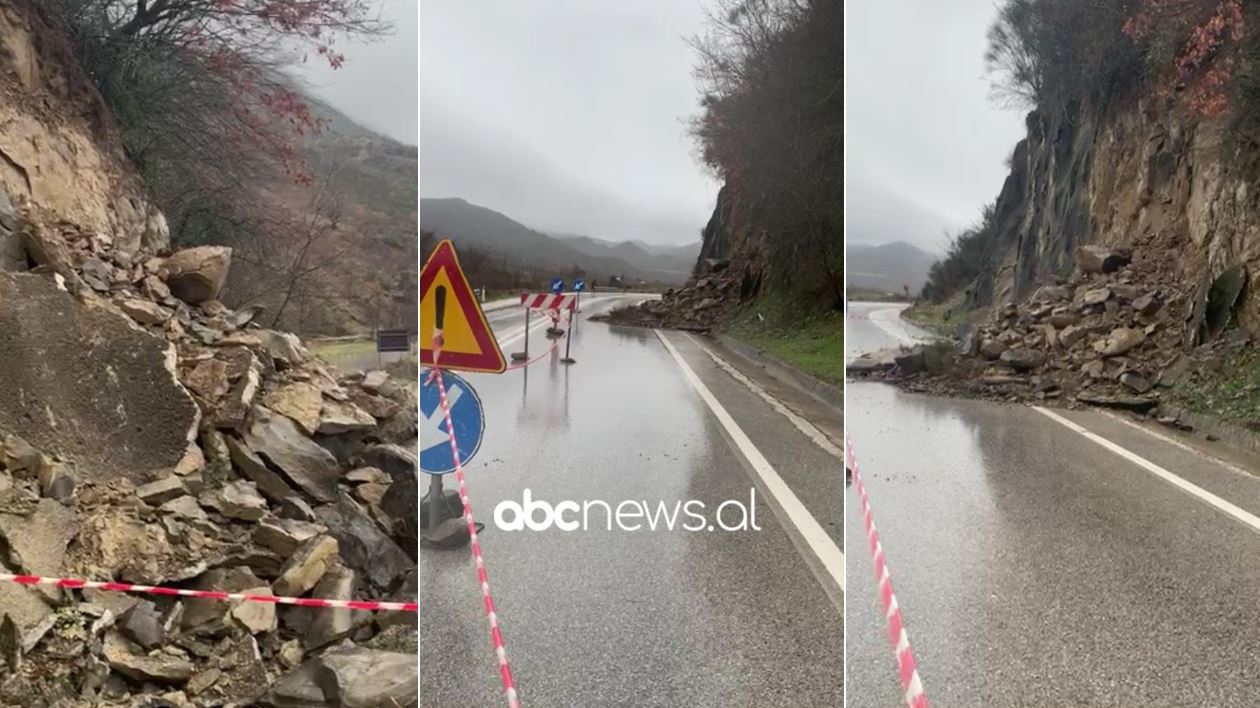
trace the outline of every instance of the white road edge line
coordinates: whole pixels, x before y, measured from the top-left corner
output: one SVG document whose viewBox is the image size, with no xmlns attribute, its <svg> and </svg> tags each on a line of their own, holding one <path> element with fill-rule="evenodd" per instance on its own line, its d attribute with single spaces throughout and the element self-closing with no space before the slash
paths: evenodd
<svg viewBox="0 0 1260 708">
<path fill-rule="evenodd" d="M 1042 407 L 1032 407 L 1038 412 L 1085 437 L 1204 502 L 1256 531 L 1260 533 L 1260 518 L 1222 498 L 1196 485 L 1152 462 L 1060 415 Z"/>
<path fill-rule="evenodd" d="M 668 339 L 658 329 L 653 331 L 678 365 L 684 377 L 709 408 L 740 453 L 745 458 L 776 516 L 807 561 L 824 590 L 843 615 L 843 599 L 832 590 L 837 588 L 841 596 L 845 592 L 844 557 L 840 549 L 800 501 L 713 394 L 703 383 Z"/>
<path fill-rule="evenodd" d="M 1208 453 L 1182 441 L 1161 432 L 1127 419 L 1117 414 L 1107 411 L 1100 411 L 1106 416 L 1120 423 L 1144 433 L 1161 441 L 1190 453 L 1203 460 L 1217 465 L 1235 474 L 1251 479 L 1256 479 L 1256 475 L 1238 465 L 1226 460 L 1215 457 Z"/>
<path fill-rule="evenodd" d="M 800 431 L 826 452 L 843 461 L 843 453 L 840 447 L 831 441 L 823 432 L 803 418 L 792 411 L 733 366 L 689 334 L 685 334 L 688 339 L 711 358 L 715 364 L 737 381 L 768 403 L 778 412 L 784 416 Z"/>
<path fill-rule="evenodd" d="M 901 318 L 900 313 L 904 308 L 889 308 L 871 309 L 867 319 L 880 329 L 897 341 L 912 346 L 922 341 L 931 341 L 929 336 L 918 336 L 911 330 L 912 326 Z M 878 316 L 885 313 L 894 313 L 894 319 L 888 319 Z M 893 327 L 891 323 L 895 321 L 898 328 Z"/>
</svg>

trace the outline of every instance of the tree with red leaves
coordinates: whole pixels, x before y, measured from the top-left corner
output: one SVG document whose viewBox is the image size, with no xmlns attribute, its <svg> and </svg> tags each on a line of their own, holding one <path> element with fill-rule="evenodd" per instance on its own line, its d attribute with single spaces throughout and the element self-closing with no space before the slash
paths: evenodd
<svg viewBox="0 0 1260 708">
<path fill-rule="evenodd" d="M 1143 0 L 1139 9 L 1124 25 L 1124 33 L 1144 47 L 1156 73 L 1158 90 L 1164 96 L 1180 93 L 1185 106 L 1194 113 L 1207 118 L 1217 118 L 1228 110 L 1230 84 L 1242 64 L 1238 53 L 1246 36 L 1242 0 Z"/>
<path fill-rule="evenodd" d="M 124 143 L 171 220 L 174 238 L 185 242 L 224 241 L 258 226 L 250 212 L 257 198 L 250 189 L 280 174 L 307 185 L 312 180 L 299 151 L 303 140 L 321 130 L 322 124 L 285 71 L 313 57 L 337 69 L 346 61 L 336 44 L 348 37 L 370 37 L 389 31 L 388 25 L 378 19 L 369 0 L 50 0 L 47 7 L 68 25 L 82 59 L 123 130 Z"/>
</svg>

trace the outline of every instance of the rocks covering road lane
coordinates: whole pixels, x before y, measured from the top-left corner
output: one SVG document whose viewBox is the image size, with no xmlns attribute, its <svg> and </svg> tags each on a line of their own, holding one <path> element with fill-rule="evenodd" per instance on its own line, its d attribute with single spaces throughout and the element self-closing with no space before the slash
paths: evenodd
<svg viewBox="0 0 1260 708">
<path fill-rule="evenodd" d="M 613 324 L 622 324 L 654 328 L 666 328 L 705 333 L 712 329 L 738 302 L 739 281 L 731 274 L 723 270 L 709 276 L 691 279 L 685 286 L 667 289 L 659 299 L 652 299 L 633 305 L 615 309 L 604 315 L 593 316 L 591 320 L 606 321 Z"/>
<path fill-rule="evenodd" d="M 946 355 L 944 365 L 925 366 L 925 354 L 943 349 L 942 343 L 867 354 L 848 365 L 849 375 L 889 379 L 915 391 L 1064 405 L 1091 405 L 1129 410 L 1141 413 L 1156 411 L 1166 396 L 1200 360 L 1219 358 L 1222 351 L 1236 351 L 1250 344 L 1250 336 L 1241 329 L 1226 329 L 1238 292 L 1219 283 L 1238 279 L 1228 268 L 1215 283 L 1189 287 L 1178 281 L 1175 264 L 1168 263 L 1156 237 L 1127 250 L 1085 245 L 1077 249 L 1077 272 L 1070 278 L 1041 287 L 1023 302 L 995 308 L 990 317 L 959 337 L 958 351 Z M 1160 417 L 1165 423 L 1176 424 L 1176 419 Z"/>
</svg>

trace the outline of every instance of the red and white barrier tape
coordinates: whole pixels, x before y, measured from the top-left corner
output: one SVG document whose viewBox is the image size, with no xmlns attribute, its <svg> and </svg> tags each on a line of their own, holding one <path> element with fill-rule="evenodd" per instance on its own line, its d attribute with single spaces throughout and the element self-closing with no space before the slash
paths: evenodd
<svg viewBox="0 0 1260 708">
<path fill-rule="evenodd" d="M 450 408 L 441 369 L 433 368 L 429 375 L 430 380 L 436 380 L 440 402 L 447 428 L 465 520 L 471 541 L 471 549 L 475 562 L 486 616 L 490 626 L 492 642 L 498 663 L 505 697 L 510 708 L 519 708 L 520 704 L 510 667 L 507 660 L 504 642 L 497 618 L 497 614 L 491 593 L 483 556 L 479 541 L 450 412 Z M 439 332 L 434 335 L 434 363 L 438 361 L 442 340 Z"/>
<path fill-rule="evenodd" d="M 526 361 L 510 365 L 506 368 L 509 370 L 524 368 L 541 360 L 559 347 L 560 338 L 552 339 L 552 343 L 548 348 L 538 355 L 533 358 Z M 566 316 L 567 331 L 565 336 L 572 336 L 572 318 L 571 313 Z M 558 324 L 558 320 L 555 324 Z"/>
<path fill-rule="evenodd" d="M 900 608 L 894 592 L 885 556 L 873 518 L 868 495 L 859 469 L 851 440 L 846 434 L 846 464 L 852 475 L 862 506 L 862 516 L 875 569 L 880 597 L 888 624 L 889 637 L 894 649 L 904 698 L 909 708 L 927 708 L 928 702 L 917 671 L 917 665 L 909 642 Z"/>
<path fill-rule="evenodd" d="M 532 309 L 565 310 L 574 310 L 576 305 L 576 294 L 534 293 L 520 293 L 520 305 Z"/>
<path fill-rule="evenodd" d="M 90 581 L 86 580 L 0 573 L 0 582 L 14 583 L 24 585 L 52 585 L 69 589 L 93 589 L 115 592 L 187 597 L 223 601 L 241 601 L 274 604 L 286 604 L 306 607 L 376 611 L 418 612 L 418 602 L 392 602 L 326 599 L 233 593 L 209 590 L 198 590 L 114 582 Z"/>
</svg>

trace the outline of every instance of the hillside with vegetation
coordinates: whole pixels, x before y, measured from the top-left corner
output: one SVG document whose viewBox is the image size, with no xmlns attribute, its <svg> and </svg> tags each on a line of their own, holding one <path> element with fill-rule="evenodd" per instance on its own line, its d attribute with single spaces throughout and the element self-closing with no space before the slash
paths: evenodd
<svg viewBox="0 0 1260 708">
<path fill-rule="evenodd" d="M 124 149 L 167 218 L 175 245 L 221 245 L 233 248 L 237 256 L 228 297 L 230 306 L 264 308 L 263 321 L 306 334 L 332 334 L 369 330 L 382 319 L 396 326 L 407 323 L 406 292 L 414 292 L 415 278 L 402 264 L 415 263 L 417 150 L 376 134 L 329 107 L 304 95 L 294 76 L 294 64 L 318 60 L 336 68 L 348 59 L 331 44 L 338 37 L 375 37 L 391 31 L 369 2 L 273 0 L 240 4 L 173 0 L 155 3 L 114 0 L 54 0 L 42 4 L 47 19 L 64 29 L 120 133 Z"/>
<path fill-rule="evenodd" d="M 617 321 L 704 331 L 722 328 L 813 373 L 837 380 L 840 373 L 844 270 L 843 237 L 843 4 L 827 0 L 718 0 L 710 7 L 707 32 L 692 41 L 698 59 L 693 72 L 698 83 L 700 111 L 690 122 L 699 160 L 722 182 L 713 214 L 702 230 L 702 248 L 691 278 L 684 287 L 666 292 L 662 300 L 615 314 Z M 815 366 L 816 361 L 834 362 L 835 366 Z"/>
<path fill-rule="evenodd" d="M 308 167 L 319 178 L 308 185 L 281 178 L 261 189 L 271 209 L 288 214 L 287 222 L 298 227 L 244 235 L 231 241 L 241 266 L 232 274 L 233 306 L 264 306 L 276 322 L 308 335 L 334 335 L 368 333 L 377 328 L 415 328 L 418 314 L 414 296 L 417 288 L 417 199 L 418 149 L 414 146 L 400 143 L 360 125 L 330 106 L 310 101 L 325 127 L 300 145 Z"/>
</svg>

